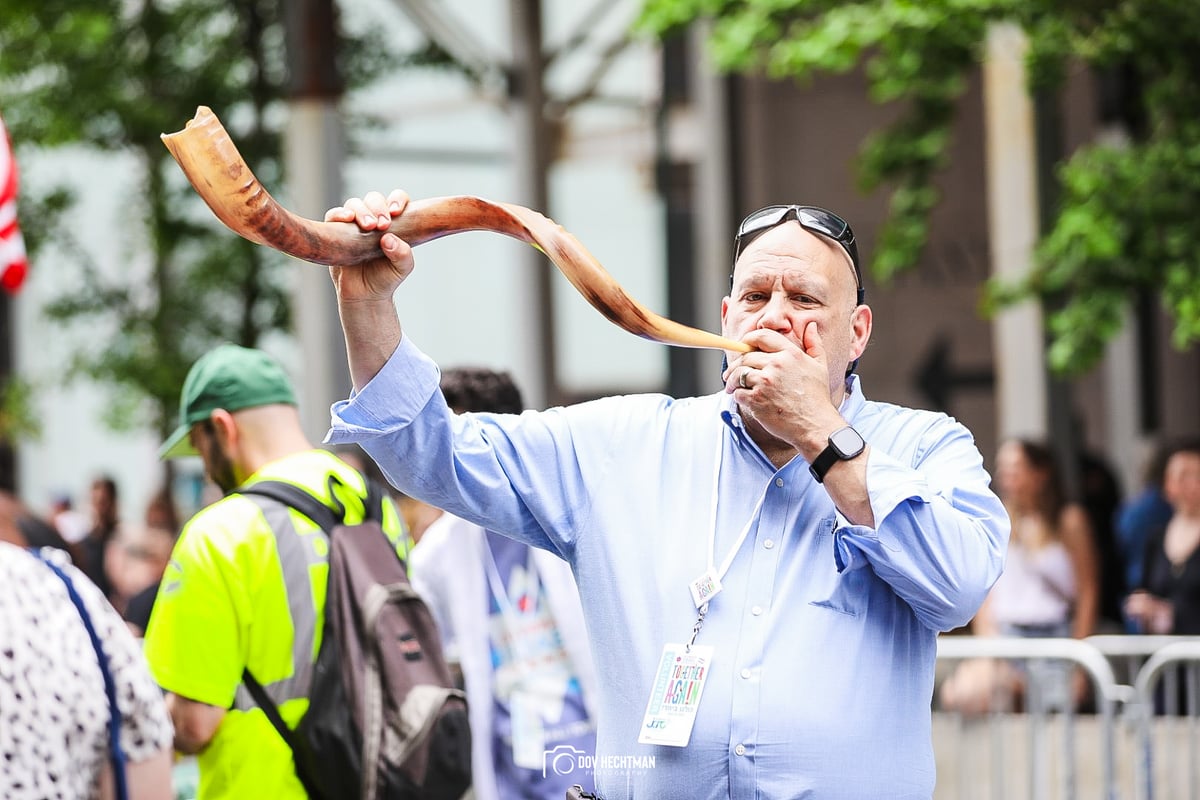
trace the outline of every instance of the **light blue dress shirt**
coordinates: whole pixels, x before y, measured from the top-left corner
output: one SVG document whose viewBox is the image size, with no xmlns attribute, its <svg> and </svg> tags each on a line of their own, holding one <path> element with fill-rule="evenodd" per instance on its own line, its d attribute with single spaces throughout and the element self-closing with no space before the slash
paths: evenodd
<svg viewBox="0 0 1200 800">
<path fill-rule="evenodd" d="M 599 679 L 596 787 L 605 800 L 804 798 L 865 800 L 931 798 L 935 780 L 930 715 L 937 633 L 969 622 L 1002 568 L 1010 524 L 968 430 L 943 414 L 866 401 L 854 376 L 840 413 L 871 443 L 866 479 L 877 528 L 849 525 L 799 456 L 778 471 L 746 434 L 729 394 L 676 400 L 662 395 L 622 396 L 522 415 L 452 415 L 438 390 L 439 370 L 406 336 L 383 370 L 359 393 L 335 405 L 329 442 L 360 442 L 400 490 L 478 524 L 561 555 L 575 570 Z M 688 641 L 697 615 L 688 586 L 706 570 L 715 499 L 715 563 L 720 564 L 747 522 L 752 526 L 710 607 L 696 643 L 714 646 L 714 659 L 689 744 L 682 748 L 637 744 L 651 685 L 665 643 Z"/>
</svg>

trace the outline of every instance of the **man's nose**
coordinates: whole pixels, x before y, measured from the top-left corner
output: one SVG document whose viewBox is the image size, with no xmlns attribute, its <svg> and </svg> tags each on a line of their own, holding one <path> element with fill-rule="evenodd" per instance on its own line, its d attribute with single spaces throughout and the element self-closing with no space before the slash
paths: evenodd
<svg viewBox="0 0 1200 800">
<path fill-rule="evenodd" d="M 791 320 L 786 296 L 778 293 L 773 295 L 763 308 L 757 326 L 759 328 L 772 330 L 782 333 L 788 332 L 791 327 Z"/>
</svg>

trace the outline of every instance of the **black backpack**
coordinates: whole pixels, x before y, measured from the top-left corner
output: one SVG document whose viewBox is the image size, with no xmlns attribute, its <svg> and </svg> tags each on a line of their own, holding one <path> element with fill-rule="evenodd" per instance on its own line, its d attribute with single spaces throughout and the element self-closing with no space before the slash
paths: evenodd
<svg viewBox="0 0 1200 800">
<path fill-rule="evenodd" d="M 293 751 L 297 775 L 312 800 L 458 800 L 468 794 L 471 782 L 471 746 L 465 695 L 454 687 L 432 615 L 408 582 L 406 567 L 382 529 L 383 492 L 369 480 L 364 522 L 344 525 L 345 507 L 335 510 L 293 484 L 263 480 L 237 490 L 240 494 L 266 497 L 297 510 L 320 526 L 329 536 L 329 570 L 323 637 L 313 669 L 307 712 L 294 730 L 287 727 L 264 689 L 247 669 L 242 682 Z M 340 482 L 331 475 L 329 484 L 331 489 Z"/>
</svg>

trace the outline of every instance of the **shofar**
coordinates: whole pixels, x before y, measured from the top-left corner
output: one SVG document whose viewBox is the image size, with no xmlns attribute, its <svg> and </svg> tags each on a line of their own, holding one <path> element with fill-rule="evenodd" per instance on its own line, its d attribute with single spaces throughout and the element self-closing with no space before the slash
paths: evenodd
<svg viewBox="0 0 1200 800">
<path fill-rule="evenodd" d="M 300 217 L 282 208 L 261 185 L 242 158 L 219 119 L 209 108 L 201 106 L 182 131 L 161 135 L 164 142 L 197 192 L 221 221 L 238 235 L 303 260 L 326 265 L 355 265 L 380 256 L 380 231 L 364 232 L 351 223 L 319 222 Z M 413 246 L 455 233 L 480 230 L 497 232 L 530 244 L 544 252 L 591 305 L 614 323 L 637 336 L 671 345 L 747 352 L 747 345 L 661 317 L 634 300 L 572 235 L 551 220 L 524 207 L 463 195 L 411 201 L 402 215 L 394 219 L 389 230 Z"/>
</svg>

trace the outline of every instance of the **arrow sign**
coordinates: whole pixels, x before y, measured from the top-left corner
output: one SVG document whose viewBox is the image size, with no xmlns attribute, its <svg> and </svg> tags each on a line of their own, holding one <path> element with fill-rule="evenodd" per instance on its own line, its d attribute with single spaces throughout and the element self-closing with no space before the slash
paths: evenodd
<svg viewBox="0 0 1200 800">
<path fill-rule="evenodd" d="M 989 367 L 964 368 L 956 370 L 951 366 L 951 339 L 944 333 L 939 333 L 933 340 L 927 353 L 920 363 L 913 379 L 914 385 L 924 395 L 935 410 L 949 411 L 951 395 L 958 390 L 993 389 L 995 381 L 994 371 Z"/>
</svg>

